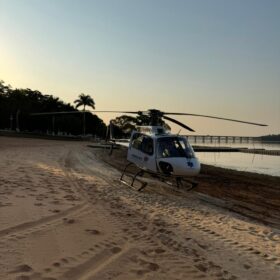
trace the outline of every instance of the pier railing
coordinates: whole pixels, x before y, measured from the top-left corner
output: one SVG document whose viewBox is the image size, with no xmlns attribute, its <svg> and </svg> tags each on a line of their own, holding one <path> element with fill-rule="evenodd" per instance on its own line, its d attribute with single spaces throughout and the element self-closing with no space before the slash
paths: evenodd
<svg viewBox="0 0 280 280">
<path fill-rule="evenodd" d="M 214 135 L 216 136 L 210 135 L 187 135 L 188 139 L 193 143 L 248 143 L 257 142 L 261 141 L 261 137 L 241 136 L 220 136 Z"/>
</svg>

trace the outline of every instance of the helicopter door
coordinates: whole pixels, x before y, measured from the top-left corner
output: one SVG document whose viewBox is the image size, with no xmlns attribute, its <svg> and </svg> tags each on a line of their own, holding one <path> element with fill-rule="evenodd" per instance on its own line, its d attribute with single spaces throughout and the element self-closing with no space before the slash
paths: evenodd
<svg viewBox="0 0 280 280">
<path fill-rule="evenodd" d="M 146 169 L 150 171 L 156 172 L 156 168 L 155 153 L 155 148 L 154 140 L 153 138 L 146 135 L 145 135 L 143 139 L 142 144 L 141 151 L 144 157 L 143 160 L 144 158 L 143 168 Z"/>
<path fill-rule="evenodd" d="M 155 155 L 154 142 L 153 138 L 143 134 L 139 133 L 134 133 L 132 136 L 130 145 L 128 151 L 128 155 L 127 157 L 128 161 L 132 162 L 141 168 L 151 171 L 155 172 L 156 170 Z"/>
<path fill-rule="evenodd" d="M 172 138 L 159 138 L 156 140 L 158 140 L 156 145 L 157 149 L 157 159 L 158 169 L 163 173 L 167 175 L 171 175 L 174 172 L 173 167 L 169 162 L 168 158 L 173 157 L 172 151 L 168 146 L 168 145 Z"/>
</svg>

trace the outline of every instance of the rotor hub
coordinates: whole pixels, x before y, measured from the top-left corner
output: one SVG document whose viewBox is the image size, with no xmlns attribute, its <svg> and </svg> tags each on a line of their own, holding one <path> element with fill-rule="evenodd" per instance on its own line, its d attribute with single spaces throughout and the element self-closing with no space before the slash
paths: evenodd
<svg viewBox="0 0 280 280">
<path fill-rule="evenodd" d="M 164 114 L 160 111 L 155 109 L 149 109 L 148 112 L 147 112 L 150 118 L 150 125 L 153 126 L 158 126 L 162 125 L 162 118 Z"/>
</svg>

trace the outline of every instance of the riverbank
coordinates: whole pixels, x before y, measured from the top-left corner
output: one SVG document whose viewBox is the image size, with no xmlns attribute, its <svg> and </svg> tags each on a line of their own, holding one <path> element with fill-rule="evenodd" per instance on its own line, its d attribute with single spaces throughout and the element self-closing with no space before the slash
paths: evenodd
<svg viewBox="0 0 280 280">
<path fill-rule="evenodd" d="M 238 171 L 202 164 L 201 172 L 195 179 L 198 183 L 198 187 L 193 191 L 205 195 L 202 199 L 207 200 L 212 203 L 241 214 L 245 216 L 250 217 L 265 224 L 270 224 L 279 228 L 280 228 L 280 177 L 266 175 L 249 172 Z M 119 149 L 112 151 L 114 152 L 110 156 L 107 150 L 93 149 L 96 154 L 103 160 L 117 169 L 122 171 L 127 163 L 125 149 Z M 147 191 L 166 193 L 170 192 L 169 188 L 159 187 L 159 183 L 150 183 Z"/>
<path fill-rule="evenodd" d="M 280 156 L 280 150 L 275 150 L 277 149 L 271 150 L 270 150 L 262 148 L 250 148 L 240 147 L 236 147 L 210 146 L 193 146 L 194 151 L 197 152 L 235 152 L 248 153 L 266 155 L 271 155 Z"/>
</svg>

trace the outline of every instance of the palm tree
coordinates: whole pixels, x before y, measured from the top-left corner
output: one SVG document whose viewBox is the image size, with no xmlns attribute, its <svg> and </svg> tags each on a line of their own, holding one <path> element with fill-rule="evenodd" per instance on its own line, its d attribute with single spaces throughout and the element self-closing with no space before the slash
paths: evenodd
<svg viewBox="0 0 280 280">
<path fill-rule="evenodd" d="M 86 95 L 82 93 L 79 95 L 79 99 L 75 100 L 74 103 L 77 103 L 76 108 L 81 107 L 79 106 L 84 106 L 83 111 L 85 111 L 85 107 L 88 106 L 93 108 L 94 110 L 95 108 L 95 103 L 92 97 L 89 96 L 91 95 Z"/>
<path fill-rule="evenodd" d="M 83 106 L 83 133 L 85 137 L 85 134 L 86 130 L 85 125 L 85 107 L 88 106 L 93 108 L 94 110 L 95 108 L 95 103 L 92 97 L 89 96 L 91 95 L 86 95 L 82 93 L 79 95 L 79 99 L 75 100 L 74 103 L 76 103 L 76 108 Z"/>
</svg>

